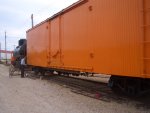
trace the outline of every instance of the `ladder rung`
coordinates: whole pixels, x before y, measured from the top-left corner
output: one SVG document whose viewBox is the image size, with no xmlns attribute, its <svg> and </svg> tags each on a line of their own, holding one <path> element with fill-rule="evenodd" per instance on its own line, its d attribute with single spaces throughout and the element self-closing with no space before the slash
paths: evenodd
<svg viewBox="0 0 150 113">
<path fill-rule="evenodd" d="M 150 43 L 150 41 L 145 41 L 142 43 Z"/>
<path fill-rule="evenodd" d="M 150 41 L 144 41 L 144 43 L 150 43 Z"/>
<path fill-rule="evenodd" d="M 145 8 L 147 9 L 143 9 L 140 11 L 145 12 L 149 12 L 150 10 L 150 8 Z"/>
<path fill-rule="evenodd" d="M 149 25 L 144 25 L 141 27 L 150 27 L 150 23 Z"/>
<path fill-rule="evenodd" d="M 150 74 L 141 74 L 144 76 L 150 76 Z"/>
<path fill-rule="evenodd" d="M 150 60 L 150 58 L 142 58 L 145 60 Z"/>
</svg>

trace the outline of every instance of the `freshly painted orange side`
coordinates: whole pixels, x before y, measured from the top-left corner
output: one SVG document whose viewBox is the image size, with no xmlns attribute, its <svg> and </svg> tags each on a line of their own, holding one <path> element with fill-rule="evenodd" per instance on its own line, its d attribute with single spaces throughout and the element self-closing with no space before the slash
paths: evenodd
<svg viewBox="0 0 150 113">
<path fill-rule="evenodd" d="M 90 69 L 86 71 L 90 71 L 97 72 L 107 74 L 128 76 L 130 75 L 138 77 L 142 77 L 143 70 L 142 69 L 143 62 L 142 59 L 142 46 L 141 42 L 142 40 L 140 35 L 141 29 L 140 24 L 141 26 L 139 15 L 140 11 L 139 6 L 139 1 L 137 0 L 97 0 L 89 0 L 89 2 L 62 15 L 63 21 L 63 26 L 62 32 L 64 33 L 63 40 L 63 56 L 64 66 L 72 68 L 80 68 L 81 70 Z"/>
<path fill-rule="evenodd" d="M 51 39 L 50 37 L 51 40 L 50 41 L 51 49 L 50 47 L 51 55 L 51 62 L 50 66 L 52 66 L 57 67 L 61 65 L 61 61 L 60 58 L 61 54 L 61 50 L 59 49 L 61 49 L 60 44 L 61 39 L 59 38 L 61 38 L 60 35 L 60 22 L 59 24 L 60 20 L 59 17 L 56 18 L 51 21 L 50 27 L 51 26 L 50 32 L 51 36 L 50 34 Z"/>
<path fill-rule="evenodd" d="M 50 41 L 49 37 L 50 33 L 49 35 L 49 22 L 46 22 L 42 24 L 41 25 L 34 28 L 30 31 L 27 32 L 27 64 L 41 67 L 47 67 L 50 59 L 49 52 L 49 39 Z"/>
<path fill-rule="evenodd" d="M 141 25 L 139 15 L 140 11 L 139 6 L 139 0 L 97 0 L 95 1 L 91 0 L 91 3 L 93 7 L 93 12 L 94 12 L 93 16 L 93 20 L 91 21 L 91 25 L 94 29 L 94 33 L 95 35 L 93 39 L 94 49 L 94 53 L 93 51 L 94 56 L 93 63 L 94 71 L 98 72 L 97 71 L 113 75 L 119 75 L 130 76 L 130 75 L 138 77 L 142 77 L 143 71 L 142 67 L 143 63 L 142 58 L 142 46 L 141 41 L 142 41 L 140 33 L 141 31 Z"/>
<path fill-rule="evenodd" d="M 138 77 L 145 78 L 150 78 L 150 31 L 149 27 L 150 23 L 150 2 L 149 0 L 80 0 L 78 4 L 72 6 L 64 10 L 53 17 L 45 21 L 40 25 L 32 29 L 27 32 L 28 51 L 28 63 L 32 65 L 53 68 L 59 68 L 63 69 L 83 71 L 99 73 L 115 75 L 126 76 Z M 33 45 L 35 40 L 40 46 L 35 49 L 37 45 Z M 45 26 L 49 26 L 49 29 L 45 29 Z M 82 1 L 85 2 L 81 4 Z M 39 63 L 39 58 L 41 60 Z M 41 52 L 38 51 L 41 50 Z M 45 56 L 48 55 L 48 57 Z"/>
<path fill-rule="evenodd" d="M 64 64 L 64 67 L 74 69 L 79 69 L 85 71 L 93 71 L 92 50 L 93 52 L 93 38 L 95 37 L 89 37 L 89 33 L 95 33 L 93 32 L 94 28 L 91 32 L 91 26 L 89 26 L 90 20 L 89 16 L 92 14 L 88 9 L 89 3 L 85 3 L 85 4 L 80 6 L 77 8 L 73 9 L 70 11 L 66 13 L 61 16 L 62 20 L 61 19 L 63 28 L 61 29 L 62 33 L 62 60 Z"/>
</svg>

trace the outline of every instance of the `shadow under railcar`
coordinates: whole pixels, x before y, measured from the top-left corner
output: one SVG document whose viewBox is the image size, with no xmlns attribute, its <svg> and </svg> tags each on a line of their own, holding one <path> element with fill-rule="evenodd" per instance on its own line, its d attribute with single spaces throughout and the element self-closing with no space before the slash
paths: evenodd
<svg viewBox="0 0 150 113">
<path fill-rule="evenodd" d="M 47 80 L 48 82 L 52 82 L 64 87 L 70 89 L 71 92 L 82 95 L 95 99 L 107 102 L 113 102 L 111 101 L 121 104 L 130 104 L 134 105 L 137 109 L 141 109 L 143 108 L 149 110 L 150 110 L 150 95 L 148 92 L 146 95 L 139 97 L 135 97 L 133 98 L 125 96 L 122 92 L 116 92 L 114 93 L 107 85 L 107 83 L 104 83 L 100 81 L 95 81 L 84 79 L 75 78 L 68 76 L 50 75 L 43 77 L 43 80 Z"/>
</svg>

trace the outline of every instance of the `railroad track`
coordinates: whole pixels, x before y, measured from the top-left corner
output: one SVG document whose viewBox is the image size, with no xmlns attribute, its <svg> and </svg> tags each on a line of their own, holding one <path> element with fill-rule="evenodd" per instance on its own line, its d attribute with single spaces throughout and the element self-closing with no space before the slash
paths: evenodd
<svg viewBox="0 0 150 113">
<path fill-rule="evenodd" d="M 71 77 L 67 76 L 63 76 L 54 75 L 50 76 L 44 77 L 44 79 L 50 81 L 48 82 L 53 82 L 60 85 L 70 89 L 72 92 L 82 95 L 87 96 L 91 98 L 102 100 L 107 102 L 114 101 L 114 100 L 120 103 L 123 102 L 128 101 L 128 98 L 123 95 L 120 93 L 115 94 L 107 85 L 107 83 L 104 83 L 93 81 L 76 78 Z"/>
<path fill-rule="evenodd" d="M 85 96 L 95 99 L 107 102 L 112 102 L 110 101 L 116 102 L 120 104 L 127 103 L 125 104 L 131 103 L 135 104 L 138 107 L 147 108 L 145 109 L 150 109 L 150 94 L 143 96 L 145 97 L 137 98 L 130 98 L 126 96 L 120 92 L 114 93 L 107 85 L 107 83 L 105 83 L 94 81 L 89 80 L 85 79 L 76 78 L 68 76 L 50 75 L 48 74 L 41 79 L 51 83 L 52 82 L 66 88 L 70 89 L 71 92 Z M 33 74 L 28 74 L 32 76 L 28 76 L 29 78 L 34 79 L 40 78 L 40 76 L 36 76 L 32 73 Z"/>
</svg>

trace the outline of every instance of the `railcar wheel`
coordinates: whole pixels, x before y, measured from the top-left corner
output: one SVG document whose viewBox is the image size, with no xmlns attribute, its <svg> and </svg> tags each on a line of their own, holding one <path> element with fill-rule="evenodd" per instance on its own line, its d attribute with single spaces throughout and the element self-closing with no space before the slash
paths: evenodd
<svg viewBox="0 0 150 113">
<path fill-rule="evenodd" d="M 34 69 L 36 70 L 32 70 L 34 71 L 34 75 L 38 75 L 39 74 L 39 70 L 38 69 Z"/>
<path fill-rule="evenodd" d="M 40 72 L 41 76 L 45 76 L 45 70 L 40 70 Z"/>
<path fill-rule="evenodd" d="M 128 96 L 133 96 L 131 97 L 138 96 L 140 95 L 142 91 L 141 86 L 142 86 L 141 79 L 135 78 L 125 77 L 111 76 L 109 81 L 108 85 L 113 91 L 119 93 L 117 92 L 122 92 L 126 94 Z"/>
<path fill-rule="evenodd" d="M 118 83 L 117 82 L 117 78 L 115 76 L 111 76 L 108 82 L 108 85 L 112 90 L 113 91 L 116 93 L 117 92 L 119 92 L 119 89 L 117 85 Z"/>
</svg>

